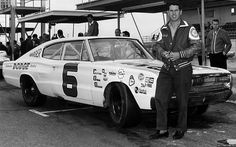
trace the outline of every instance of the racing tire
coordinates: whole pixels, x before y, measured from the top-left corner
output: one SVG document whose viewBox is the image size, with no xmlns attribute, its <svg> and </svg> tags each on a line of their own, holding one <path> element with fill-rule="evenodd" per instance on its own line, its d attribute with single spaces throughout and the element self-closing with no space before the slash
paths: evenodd
<svg viewBox="0 0 236 147">
<path fill-rule="evenodd" d="M 188 110 L 188 116 L 199 116 L 206 112 L 209 106 L 210 105 L 202 105 L 198 106 L 190 107 Z"/>
<path fill-rule="evenodd" d="M 128 127 L 135 126 L 140 122 L 140 110 L 131 93 L 128 89 L 124 84 L 115 83 L 112 87 L 109 97 L 109 110 L 110 116 L 114 124 L 118 127 L 124 128 Z"/>
<path fill-rule="evenodd" d="M 21 86 L 23 98 L 25 102 L 27 105 L 32 107 L 41 106 L 45 103 L 47 99 L 46 95 L 41 94 L 38 89 L 36 84 L 35 83 L 32 79 L 26 81 L 21 83 Z"/>
<path fill-rule="evenodd" d="M 3 76 L 2 69 L 0 69 L 0 79 L 1 79 L 5 78 Z"/>
</svg>

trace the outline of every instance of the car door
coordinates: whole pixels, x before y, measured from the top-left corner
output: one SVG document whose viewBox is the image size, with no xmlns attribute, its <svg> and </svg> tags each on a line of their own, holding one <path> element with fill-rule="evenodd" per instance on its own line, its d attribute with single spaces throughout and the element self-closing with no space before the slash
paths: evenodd
<svg viewBox="0 0 236 147">
<path fill-rule="evenodd" d="M 38 82 L 39 87 L 38 87 L 42 93 L 46 95 L 55 97 L 58 96 L 58 91 L 61 90 L 58 85 L 61 85 L 62 78 L 62 74 L 61 73 L 63 72 L 61 66 L 62 68 L 64 63 L 61 61 L 62 55 L 64 44 L 64 43 L 59 42 L 61 43 L 55 43 L 45 47 L 43 50 L 42 57 L 42 62 L 39 62 L 38 65 Z"/>
<path fill-rule="evenodd" d="M 73 101 L 81 102 L 83 103 L 92 104 L 91 87 L 92 81 L 91 76 L 92 78 L 91 67 L 91 61 L 90 63 L 87 53 L 86 55 L 86 50 L 87 50 L 83 40 L 79 40 L 77 41 L 70 41 L 65 43 L 64 45 L 64 49 L 62 57 L 63 67 L 60 67 L 62 72 L 62 95 L 64 94 L 66 98 L 67 99 Z"/>
</svg>

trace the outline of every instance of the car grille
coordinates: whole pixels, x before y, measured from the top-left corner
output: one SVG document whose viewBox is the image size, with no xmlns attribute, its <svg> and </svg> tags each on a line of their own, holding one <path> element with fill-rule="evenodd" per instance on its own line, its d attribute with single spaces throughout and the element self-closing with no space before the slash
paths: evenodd
<svg viewBox="0 0 236 147">
<path fill-rule="evenodd" d="M 207 74 L 204 74 L 200 75 L 193 75 L 192 83 L 192 87 L 190 92 L 195 92 L 199 93 L 200 92 L 217 91 L 227 89 L 229 89 L 230 88 L 225 86 L 227 85 L 225 84 L 230 83 L 230 74 L 213 74 L 211 75 Z"/>
</svg>

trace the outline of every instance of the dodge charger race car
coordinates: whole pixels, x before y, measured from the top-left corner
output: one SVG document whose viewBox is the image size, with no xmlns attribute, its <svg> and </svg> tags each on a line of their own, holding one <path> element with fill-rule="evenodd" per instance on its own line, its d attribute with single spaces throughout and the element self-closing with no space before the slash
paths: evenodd
<svg viewBox="0 0 236 147">
<path fill-rule="evenodd" d="M 82 37 L 80 38 L 66 38 L 53 40 L 40 45 L 25 54 L 15 61 L 4 62 L 3 67 L 3 74 L 6 82 L 15 86 L 21 87 L 23 98 L 26 104 L 30 106 L 39 106 L 45 103 L 47 97 L 59 97 L 69 101 L 107 108 L 110 114 L 111 118 L 115 125 L 122 127 L 126 127 L 136 125 L 139 121 L 142 112 L 156 109 L 154 101 L 157 77 L 163 64 L 160 60 L 155 60 L 152 56 L 137 39 L 121 37 Z M 232 80 L 231 73 L 226 70 L 218 68 L 198 66 L 194 66 L 193 70 L 192 87 L 190 91 L 189 112 L 193 111 L 200 114 L 206 111 L 209 104 L 224 102 L 229 98 L 232 93 Z M 175 105 L 176 101 L 175 94 L 170 100 L 169 110 L 176 109 Z"/>
</svg>

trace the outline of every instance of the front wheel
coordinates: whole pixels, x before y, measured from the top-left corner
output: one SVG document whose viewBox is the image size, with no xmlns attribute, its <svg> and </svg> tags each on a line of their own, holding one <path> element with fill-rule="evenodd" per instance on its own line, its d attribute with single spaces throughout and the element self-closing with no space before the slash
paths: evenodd
<svg viewBox="0 0 236 147">
<path fill-rule="evenodd" d="M 25 102 L 28 106 L 39 106 L 43 105 L 46 101 L 46 96 L 40 93 L 38 89 L 36 84 L 35 83 L 32 79 L 27 79 L 27 81 L 22 82 L 21 85 L 22 92 L 23 98 Z"/>
<path fill-rule="evenodd" d="M 109 112 L 112 120 L 116 126 L 123 127 L 129 127 L 134 126 L 138 124 L 140 120 L 140 110 L 131 93 L 126 86 L 122 84 L 117 83 L 113 85 L 109 96 Z"/>
</svg>

